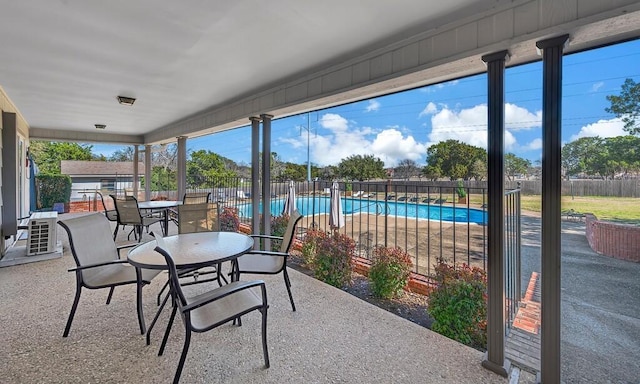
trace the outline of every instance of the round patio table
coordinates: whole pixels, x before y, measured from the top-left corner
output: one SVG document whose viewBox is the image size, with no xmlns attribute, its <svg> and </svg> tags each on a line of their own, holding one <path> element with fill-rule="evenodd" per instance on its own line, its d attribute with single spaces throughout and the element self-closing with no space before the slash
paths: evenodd
<svg viewBox="0 0 640 384">
<path fill-rule="evenodd" d="M 219 264 L 223 262 L 233 260 L 252 249 L 254 244 L 253 238 L 243 234 L 232 232 L 198 232 L 170 236 L 163 238 L 166 248 L 172 256 L 177 269 L 196 269 Z M 131 249 L 128 254 L 128 260 L 130 264 L 136 267 L 150 269 L 167 269 L 167 265 L 163 255 L 155 251 L 156 241 L 152 240 L 146 243 L 141 244 Z M 168 295 L 159 308 L 152 322 L 147 330 L 146 340 L 148 346 L 150 343 L 150 333 L 167 301 Z"/>
</svg>

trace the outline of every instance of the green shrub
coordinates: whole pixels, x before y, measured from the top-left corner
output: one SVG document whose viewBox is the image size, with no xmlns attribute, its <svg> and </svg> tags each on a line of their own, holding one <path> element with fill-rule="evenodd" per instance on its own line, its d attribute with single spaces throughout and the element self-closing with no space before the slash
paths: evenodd
<svg viewBox="0 0 640 384">
<path fill-rule="evenodd" d="M 459 198 L 463 198 L 466 197 L 466 191 L 464 187 L 464 184 L 462 180 L 458 180 L 456 191 L 457 194 Z"/>
<path fill-rule="evenodd" d="M 487 313 L 486 294 L 487 287 L 486 282 L 486 273 L 477 267 L 471 268 L 464 264 L 456 268 L 442 262 L 436 266 L 436 275 L 437 287 L 430 293 L 428 301 L 428 313 L 434 320 L 431 329 L 443 335 L 475 348 L 486 349 L 486 317 Z"/>
<path fill-rule="evenodd" d="M 49 208 L 53 207 L 54 203 L 70 203 L 71 189 L 72 184 L 71 179 L 68 175 L 54 174 L 44 174 L 35 176 L 38 190 L 39 202 L 39 208 Z"/>
<path fill-rule="evenodd" d="M 355 241 L 345 235 L 334 232 L 333 234 L 320 237 L 317 245 L 314 266 L 314 274 L 318 279 L 338 288 L 342 288 L 351 283 L 352 275 L 352 268 L 351 263 L 354 256 L 356 247 Z"/>
<path fill-rule="evenodd" d="M 271 231 L 271 235 L 281 237 L 283 236 L 287 228 L 290 217 L 288 214 L 284 214 L 280 216 L 272 216 L 270 221 Z M 271 251 L 279 251 L 282 241 L 280 240 L 271 240 Z"/>
<path fill-rule="evenodd" d="M 228 232 L 238 232 L 240 224 L 238 209 L 231 207 L 223 207 L 222 211 L 219 218 L 220 230 Z"/>
<path fill-rule="evenodd" d="M 324 232 L 317 230 L 312 229 L 307 231 L 304 240 L 302 244 L 301 251 L 303 261 L 309 268 L 313 269 L 316 257 L 318 245 L 323 238 L 327 236 Z"/>
<path fill-rule="evenodd" d="M 412 262 L 410 256 L 403 250 L 396 247 L 392 248 L 388 247 L 379 246 L 374 249 L 372 262 L 368 277 L 372 284 L 372 291 L 375 296 L 388 299 L 394 297 L 402 295 L 404 287 L 407 285 L 412 267 Z"/>
</svg>

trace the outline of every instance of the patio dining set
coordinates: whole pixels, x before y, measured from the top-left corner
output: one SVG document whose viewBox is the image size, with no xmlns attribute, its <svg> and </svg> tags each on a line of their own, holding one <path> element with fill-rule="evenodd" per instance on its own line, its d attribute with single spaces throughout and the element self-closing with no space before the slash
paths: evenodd
<svg viewBox="0 0 640 384">
<path fill-rule="evenodd" d="M 184 344 L 173 381 L 178 384 L 187 357 L 192 333 L 207 332 L 229 322 L 242 326 L 242 317 L 254 311 L 260 312 L 262 317 L 261 327 L 264 367 L 270 366 L 267 345 L 267 313 L 268 305 L 265 282 L 261 280 L 241 280 L 244 274 L 283 274 L 292 310 L 296 311 L 286 266 L 296 227 L 303 215 L 296 211 L 292 214 L 283 236 L 249 235 L 233 232 L 220 232 L 218 203 L 209 203 L 209 194 L 190 195 L 186 194 L 181 202 L 173 201 L 139 202 L 133 197 L 118 198 L 114 195 L 115 212 L 104 209 L 105 213 L 95 213 L 58 221 L 68 234 L 70 247 L 76 266 L 68 270 L 76 275 L 75 297 L 62 337 L 68 337 L 83 288 L 92 289 L 109 289 L 106 305 L 111 301 L 115 288 L 124 285 L 135 285 L 138 323 L 141 334 L 146 335 L 147 346 L 151 343 L 151 332 L 164 308 L 170 303 L 171 313 L 158 353 L 163 354 L 175 317 L 179 313 L 185 328 Z M 162 271 L 168 271 L 168 281 L 158 293 L 158 309 L 148 330 L 143 313 L 142 288 L 161 275 Z M 131 233 L 137 239 L 136 243 L 119 246 L 115 240 L 119 227 L 133 226 Z M 142 230 L 160 222 L 162 234 L 149 232 L 154 238 L 142 243 Z M 212 284 L 205 291 L 191 296 L 185 286 L 205 283 Z M 278 251 L 265 250 L 255 245 L 267 243 L 266 239 L 282 241 Z M 167 236 L 169 222 L 176 222 L 178 235 Z M 223 273 L 223 263 L 229 263 L 228 274 Z M 121 258 L 120 252 L 124 249 L 129 249 L 126 257 Z M 110 220 L 117 223 L 112 235 Z M 208 274 L 214 277 L 206 279 L 200 277 Z"/>
</svg>

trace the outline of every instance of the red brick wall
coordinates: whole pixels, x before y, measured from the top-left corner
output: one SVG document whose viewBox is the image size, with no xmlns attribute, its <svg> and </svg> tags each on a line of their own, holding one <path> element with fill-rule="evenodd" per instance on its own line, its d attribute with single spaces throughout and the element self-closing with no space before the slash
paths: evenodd
<svg viewBox="0 0 640 384">
<path fill-rule="evenodd" d="M 586 237 L 591 248 L 597 253 L 616 258 L 629 261 L 640 262 L 640 227 L 603 221 L 599 221 L 596 216 L 590 214 L 586 214 Z"/>
</svg>

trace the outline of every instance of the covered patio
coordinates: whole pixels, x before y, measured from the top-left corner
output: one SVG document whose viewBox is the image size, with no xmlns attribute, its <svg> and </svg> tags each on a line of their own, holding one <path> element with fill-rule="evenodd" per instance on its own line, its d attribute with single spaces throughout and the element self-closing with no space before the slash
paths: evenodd
<svg viewBox="0 0 640 384">
<path fill-rule="evenodd" d="M 0 108 L 2 112 L 2 250 L 8 249 L 16 234 L 16 218 L 28 214 L 28 190 L 24 160 L 30 139 L 127 144 L 135 147 L 134 165 L 138 164 L 139 149 L 144 148 L 145 163 L 150 163 L 150 145 L 178 142 L 178 196 L 185 192 L 186 139 L 252 124 L 252 136 L 245 139 L 252 152 L 252 196 L 256 210 L 261 186 L 264 206 L 269 208 L 269 172 L 272 119 L 487 72 L 488 76 L 489 283 L 488 352 L 485 357 L 397 319 L 392 319 L 334 289 L 322 286 L 296 273 L 293 278 L 314 315 L 288 314 L 274 291 L 271 329 L 282 329 L 283 334 L 271 334 L 271 348 L 291 347 L 273 351 L 273 367 L 287 367 L 281 377 L 299 379 L 299 373 L 314 373 L 301 381 L 349 381 L 355 368 L 363 381 L 385 381 L 387 371 L 408 364 L 407 370 L 394 371 L 393 382 L 401 381 L 407 371 L 422 375 L 433 368 L 434 382 L 463 382 L 455 375 L 458 368 L 472 375 L 468 382 L 499 380 L 479 365 L 507 377 L 510 365 L 504 354 L 503 170 L 504 148 L 504 67 L 543 60 L 543 138 L 542 279 L 541 380 L 550 383 L 560 382 L 560 161 L 562 121 L 562 55 L 640 37 L 640 5 L 637 1 L 565 0 L 480 0 L 383 2 L 372 7 L 358 1 L 300 2 L 243 0 L 223 5 L 215 1 L 192 8 L 167 0 L 156 2 L 131 2 L 115 7 L 103 2 L 6 2 L 0 6 L 0 44 L 7 58 L 0 67 Z M 150 382 L 167 377 L 171 364 L 148 364 L 170 358 L 171 347 L 164 358 L 157 358 L 128 325 L 131 310 L 123 308 L 132 302 L 113 300 L 107 317 L 94 310 L 83 313 L 113 327 L 112 332 L 96 333 L 80 312 L 70 339 L 62 340 L 56 324 L 64 320 L 70 277 L 65 271 L 71 261 L 67 257 L 35 266 L 17 266 L 0 271 L 0 293 L 8 313 L 2 312 L 4 332 L 12 348 L 4 370 L 17 381 L 58 381 L 51 372 L 76 373 L 59 381 L 83 381 L 106 368 L 125 369 L 123 377 L 98 376 L 95 381 L 121 381 L 133 366 L 130 377 Z M 206 370 L 215 359 L 215 349 L 197 351 L 194 345 L 190 360 L 198 381 L 236 381 L 280 381 L 279 368 L 263 371 L 250 365 L 253 360 L 250 350 L 227 368 Z M 353 327 L 369 317 L 390 327 L 375 333 L 370 327 Z M 135 105 L 118 105 L 117 97 L 136 98 Z M 238 348 L 253 348 L 249 333 Z M 316 354 L 327 357 L 326 363 L 314 364 Z M 215 339 L 231 329 L 202 336 Z M 397 342 L 415 330 L 420 336 Z M 253 212 L 253 228 L 258 228 L 258 211 Z M 456 349 L 449 351 L 432 337 Z M 262 178 L 257 167 L 262 153 Z M 393 354 L 405 349 L 404 358 Z M 233 345 L 231 339 L 220 347 Z M 127 343 L 118 343 L 117 334 Z"/>
<path fill-rule="evenodd" d="M 506 379 L 478 367 L 482 359 L 482 353 L 440 335 L 294 270 L 290 274 L 298 311 L 292 312 L 281 276 L 263 276 L 267 283 L 269 304 L 268 339 L 271 367 L 264 370 L 260 340 L 260 315 L 256 312 L 243 317 L 243 327 L 226 325 L 207 333 L 194 335 L 181 380 L 185 383 L 444 383 L 507 383 Z M 135 312 L 135 286 L 116 288 L 111 304 L 105 306 L 107 290 L 84 290 L 69 337 L 62 339 L 62 333 L 73 299 L 75 283 L 74 274 L 66 271 L 74 265 L 65 232 L 60 229 L 58 237 L 63 241 L 64 256 L 58 259 L 0 269 L 0 298 L 2 302 L 2 341 L 0 345 L 2 381 L 10 383 L 47 382 L 74 383 L 165 383 L 172 378 L 181 352 L 184 334 L 181 321 L 176 319 L 165 353 L 160 358 L 157 353 L 170 311 L 165 311 L 152 335 L 152 344 L 148 347 L 139 332 Z M 145 317 L 148 325 L 156 310 L 155 296 L 167 278 L 163 273 L 143 289 Z M 213 283 L 190 286 L 197 290 L 207 289 Z M 120 233 L 119 240 L 126 240 L 126 236 Z"/>
</svg>

